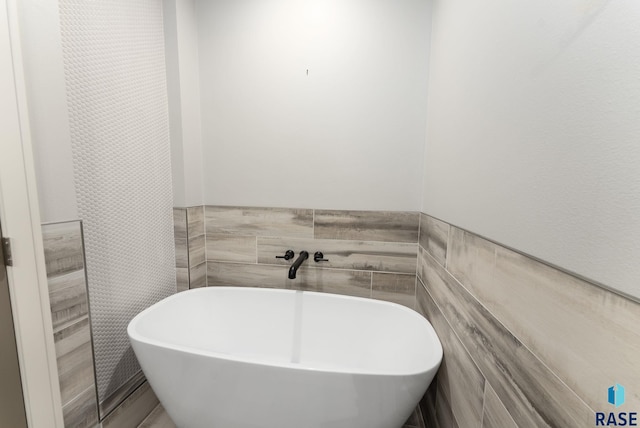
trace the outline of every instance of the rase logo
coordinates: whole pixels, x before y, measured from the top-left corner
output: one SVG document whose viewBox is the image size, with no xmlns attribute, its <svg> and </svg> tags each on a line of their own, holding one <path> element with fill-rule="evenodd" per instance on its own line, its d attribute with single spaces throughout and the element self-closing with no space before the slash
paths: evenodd
<svg viewBox="0 0 640 428">
<path fill-rule="evenodd" d="M 596 412 L 596 426 L 638 426 L 637 420 L 638 420 L 637 412 L 610 412 L 606 413 L 602 412 Z M 621 385 L 616 383 L 615 385 L 608 388 L 608 403 L 609 403 L 617 408 L 624 404 L 625 400 L 625 388 Z"/>
<path fill-rule="evenodd" d="M 625 390 L 622 385 L 616 384 L 615 386 L 611 386 L 608 390 L 608 402 L 616 407 L 616 408 L 623 404 L 625 400 Z"/>
</svg>

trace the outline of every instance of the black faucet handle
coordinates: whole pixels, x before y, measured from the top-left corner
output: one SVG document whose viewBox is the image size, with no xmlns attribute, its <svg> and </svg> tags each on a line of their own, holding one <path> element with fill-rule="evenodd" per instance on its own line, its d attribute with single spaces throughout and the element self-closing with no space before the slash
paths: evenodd
<svg viewBox="0 0 640 428">
<path fill-rule="evenodd" d="M 277 256 L 274 258 L 288 260 L 294 258 L 295 254 L 293 250 L 287 250 L 283 256 Z"/>
<path fill-rule="evenodd" d="M 327 259 L 325 259 L 323 253 L 319 251 L 318 251 L 314 253 L 314 261 L 317 262 L 326 261 L 330 261 Z"/>
</svg>

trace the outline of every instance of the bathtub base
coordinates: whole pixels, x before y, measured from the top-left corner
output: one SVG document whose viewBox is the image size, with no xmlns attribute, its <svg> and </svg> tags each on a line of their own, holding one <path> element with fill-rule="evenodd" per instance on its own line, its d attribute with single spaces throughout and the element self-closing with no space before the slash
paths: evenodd
<svg viewBox="0 0 640 428">
<path fill-rule="evenodd" d="M 294 371 L 288 369 L 223 361 L 200 361 L 203 357 L 175 352 L 173 356 L 165 350 L 163 359 L 153 363 L 158 351 L 151 348 L 142 350 L 138 345 L 136 355 L 149 353 L 145 370 L 160 371 L 167 366 L 175 368 L 161 376 L 149 376 L 149 382 L 171 418 L 181 428 L 400 428 L 409 417 L 425 392 L 435 373 L 426 373 L 419 378 L 404 376 L 376 376 L 340 373 L 315 372 L 306 370 Z"/>
</svg>

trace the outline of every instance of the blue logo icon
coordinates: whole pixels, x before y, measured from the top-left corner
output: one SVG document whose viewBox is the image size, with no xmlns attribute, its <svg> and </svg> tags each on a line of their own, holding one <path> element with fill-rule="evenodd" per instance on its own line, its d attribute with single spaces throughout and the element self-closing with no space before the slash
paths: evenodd
<svg viewBox="0 0 640 428">
<path fill-rule="evenodd" d="M 621 385 L 616 383 L 615 385 L 608 388 L 608 402 L 616 407 L 616 408 L 624 404 L 625 400 L 625 388 Z"/>
</svg>

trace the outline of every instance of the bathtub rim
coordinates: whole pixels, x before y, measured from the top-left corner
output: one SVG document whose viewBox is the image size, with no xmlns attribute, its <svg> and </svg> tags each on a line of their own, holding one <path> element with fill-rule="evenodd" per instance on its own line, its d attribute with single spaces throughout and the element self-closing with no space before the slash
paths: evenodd
<svg viewBox="0 0 640 428">
<path fill-rule="evenodd" d="M 289 289 L 281 289 L 261 287 L 216 286 L 191 289 L 176 293 L 159 301 L 137 314 L 129 323 L 127 327 L 127 333 L 131 342 L 137 342 L 164 349 L 187 353 L 200 356 L 247 364 L 285 369 L 308 371 L 322 373 L 374 376 L 386 376 L 397 377 L 418 376 L 426 374 L 438 369 L 443 359 L 443 350 L 441 342 L 431 323 L 418 312 L 405 306 L 395 303 L 382 300 L 323 292 Z M 178 299 L 186 293 L 193 294 L 213 292 L 215 290 L 258 290 L 265 292 L 293 293 L 298 291 L 308 294 L 348 300 L 362 301 L 366 304 L 379 304 L 392 306 L 397 310 L 402 310 L 417 318 L 418 322 L 424 322 L 432 342 L 437 347 L 432 355 L 424 360 L 430 364 L 421 371 L 391 372 L 368 370 L 347 369 L 314 367 L 312 365 L 288 362 L 261 361 L 257 358 L 243 357 L 214 351 L 210 351 L 188 346 L 170 344 L 164 341 L 146 337 L 136 331 L 136 326 L 145 315 L 158 307 L 168 304 L 174 299 Z"/>
</svg>

